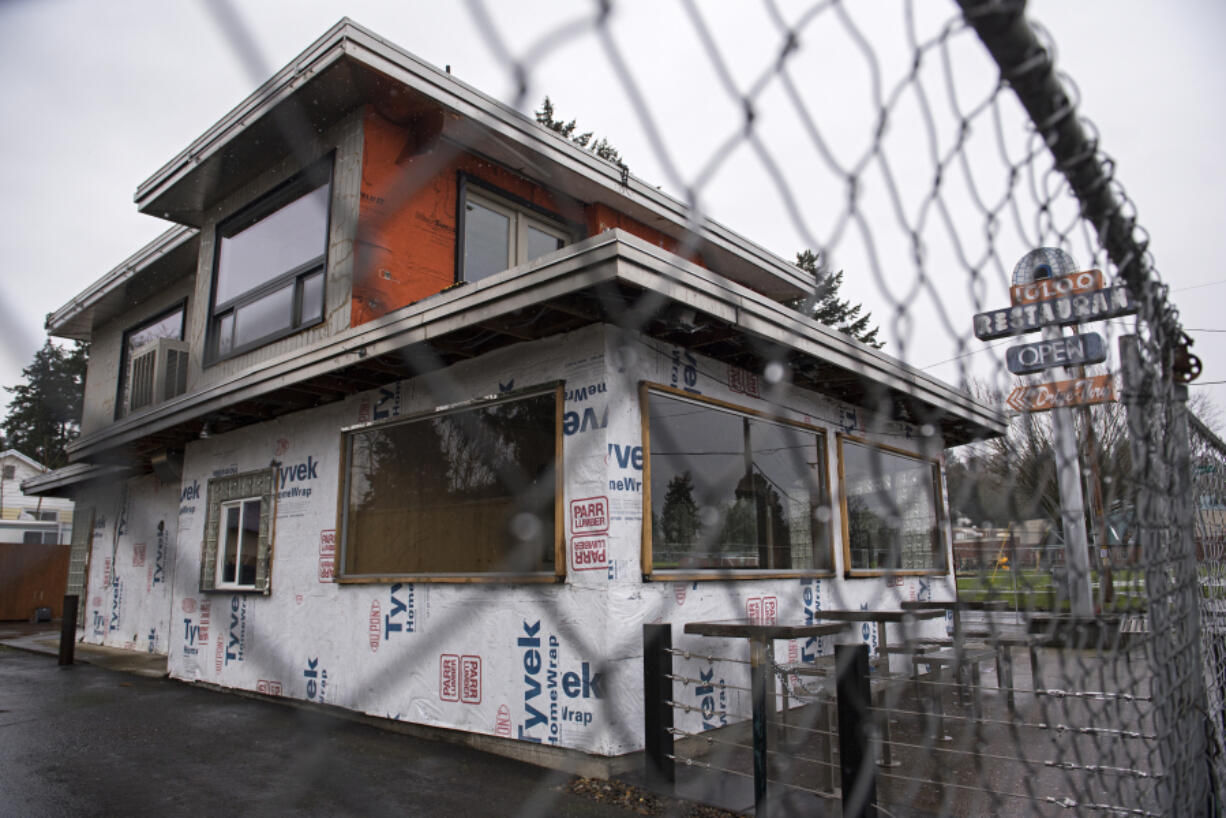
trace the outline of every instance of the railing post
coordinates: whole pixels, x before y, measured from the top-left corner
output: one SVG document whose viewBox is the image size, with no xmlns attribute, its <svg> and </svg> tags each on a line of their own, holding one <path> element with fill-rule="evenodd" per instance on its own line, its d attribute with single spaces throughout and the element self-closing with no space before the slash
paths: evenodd
<svg viewBox="0 0 1226 818">
<path fill-rule="evenodd" d="M 767 708 L 767 693 L 768 675 L 773 680 L 773 675 L 769 674 L 768 670 L 766 641 L 764 637 L 754 637 L 750 639 L 751 653 L 751 685 L 754 785 L 755 818 L 765 818 L 769 813 L 767 798 L 768 765 L 767 726 L 768 717 Z"/>
<path fill-rule="evenodd" d="M 58 665 L 72 665 L 74 661 L 75 639 L 79 597 L 75 595 L 65 595 L 63 601 L 61 628 L 58 661 Z"/>
<path fill-rule="evenodd" d="M 644 624 L 644 663 L 645 776 L 650 788 L 672 792 L 675 785 L 674 738 L 672 732 L 674 717 L 672 703 L 672 682 L 671 625 Z"/>
<path fill-rule="evenodd" d="M 877 818 L 876 764 L 872 742 L 868 650 L 867 645 L 835 645 L 837 676 L 837 702 L 843 813 L 846 818 Z"/>
</svg>

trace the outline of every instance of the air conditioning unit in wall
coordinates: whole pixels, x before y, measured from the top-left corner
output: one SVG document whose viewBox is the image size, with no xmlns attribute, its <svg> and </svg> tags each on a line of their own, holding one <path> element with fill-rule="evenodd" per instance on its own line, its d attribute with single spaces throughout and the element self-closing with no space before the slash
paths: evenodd
<svg viewBox="0 0 1226 818">
<path fill-rule="evenodd" d="M 145 344 L 133 351 L 129 371 L 127 411 L 132 412 L 167 400 L 185 392 L 188 360 L 188 343 L 177 339 L 161 338 Z"/>
</svg>

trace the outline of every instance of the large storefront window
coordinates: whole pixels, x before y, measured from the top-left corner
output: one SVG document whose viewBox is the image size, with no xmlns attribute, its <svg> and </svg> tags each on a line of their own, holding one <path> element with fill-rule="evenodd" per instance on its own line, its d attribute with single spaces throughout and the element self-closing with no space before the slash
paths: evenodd
<svg viewBox="0 0 1226 818">
<path fill-rule="evenodd" d="M 562 570 L 557 514 L 560 449 L 559 413 L 560 389 L 547 390 L 347 433 L 343 442 L 346 466 L 342 500 L 341 578 L 353 580 L 391 577 L 450 578 L 535 575 L 551 578 Z"/>
<path fill-rule="evenodd" d="M 925 573 L 943 573 L 946 569 L 946 552 L 941 524 L 939 467 L 935 462 L 843 437 L 840 441 L 840 454 L 847 568 L 851 572 L 877 573 L 887 571 Z"/>
<path fill-rule="evenodd" d="M 759 416 L 748 411 L 651 389 L 644 392 L 648 417 L 649 518 L 650 571 L 722 575 L 731 572 L 820 573 L 832 570 L 830 546 L 830 508 L 824 433 L 818 429 Z"/>
</svg>

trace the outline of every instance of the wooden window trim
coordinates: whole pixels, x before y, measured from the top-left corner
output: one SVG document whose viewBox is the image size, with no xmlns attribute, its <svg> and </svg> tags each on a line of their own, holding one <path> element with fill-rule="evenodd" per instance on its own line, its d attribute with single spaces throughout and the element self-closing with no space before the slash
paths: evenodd
<svg viewBox="0 0 1226 818">
<path fill-rule="evenodd" d="M 333 581 L 338 584 L 357 585 L 404 583 L 467 584 L 544 584 L 564 582 L 568 573 L 564 521 L 565 511 L 563 453 L 564 436 L 562 423 L 564 408 L 564 381 L 554 381 L 501 394 L 482 397 L 386 420 L 364 423 L 342 428 L 337 507 L 337 545 L 333 558 Z M 353 433 L 415 422 L 442 414 L 463 411 L 497 403 L 546 394 L 552 390 L 555 396 L 555 439 L 554 566 L 553 571 L 472 573 L 464 572 L 412 573 L 346 576 L 343 571 L 346 544 L 349 453 L 347 437 Z"/>
<path fill-rule="evenodd" d="M 202 548 L 200 591 L 210 593 L 249 594 L 269 595 L 271 591 L 271 574 L 275 528 L 276 504 L 276 468 L 268 468 L 231 475 L 210 478 L 207 485 L 205 533 Z M 218 547 L 221 507 L 223 503 L 246 498 L 261 500 L 261 518 L 257 548 L 256 576 L 253 586 L 220 585 L 217 580 Z"/>
<path fill-rule="evenodd" d="M 656 570 L 653 566 L 651 511 L 652 507 L 651 486 L 650 425 L 649 401 L 651 392 L 657 393 L 715 407 L 719 409 L 813 432 L 820 437 L 827 490 L 827 508 L 833 516 L 833 492 L 829 492 L 830 480 L 829 431 L 822 426 L 751 408 L 649 381 L 639 381 L 639 396 L 641 435 L 644 458 L 642 504 L 641 545 L 640 555 L 643 581 L 726 581 L 730 580 L 828 578 L 837 575 L 832 524 L 828 524 L 825 547 L 831 567 L 827 569 L 798 570 L 788 569 L 775 571 L 766 569 L 712 569 L 704 571 L 682 570 Z"/>
<path fill-rule="evenodd" d="M 848 578 L 867 578 L 887 576 L 945 576 L 950 574 L 952 562 L 950 551 L 951 547 L 947 532 L 943 483 L 939 459 L 928 457 L 920 453 L 878 442 L 864 437 L 837 432 L 836 437 L 839 492 L 839 504 L 843 545 L 843 577 Z M 843 446 L 845 441 L 877 449 L 914 460 L 927 463 L 932 467 L 934 496 L 935 526 L 942 543 L 942 558 L 945 563 L 943 567 L 928 569 L 858 569 L 852 567 Z"/>
</svg>

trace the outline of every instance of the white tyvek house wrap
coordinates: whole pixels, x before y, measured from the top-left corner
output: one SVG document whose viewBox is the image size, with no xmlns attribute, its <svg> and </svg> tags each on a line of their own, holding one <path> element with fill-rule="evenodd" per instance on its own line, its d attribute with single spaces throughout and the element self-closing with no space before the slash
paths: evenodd
<svg viewBox="0 0 1226 818">
<path fill-rule="evenodd" d="M 84 604 L 86 608 L 84 642 L 155 653 L 167 652 L 170 632 L 176 625 L 171 609 L 171 578 L 174 574 L 179 486 L 163 484 L 151 475 L 112 485 L 93 486 L 80 497 L 81 506 L 94 506 L 94 527 Z"/>
<path fill-rule="evenodd" d="M 803 622 L 820 608 L 895 607 L 899 598 L 952 598 L 950 578 L 909 578 L 889 589 L 881 578 L 679 582 L 642 580 L 642 430 L 638 391 L 641 380 L 664 384 L 753 409 L 777 412 L 827 428 L 830 481 L 836 494 L 834 433 L 842 426 L 902 447 L 909 430 L 898 424 L 868 435 L 854 409 L 787 386 L 767 402 L 765 381 L 697 355 L 609 327 L 592 327 L 563 337 L 518 345 L 449 368 L 444 378 L 421 377 L 357 395 L 345 401 L 192 443 L 185 452 L 182 488 L 157 490 L 153 477 L 131 483 L 128 507 L 169 508 L 140 517 L 178 519 L 172 577 L 169 670 L 173 676 L 341 706 L 384 717 L 613 755 L 642 749 L 642 624 L 674 622 L 674 644 L 697 653 L 747 658 L 744 642 L 686 637 L 679 626 L 688 621 L 744 618 L 750 603 L 775 612 L 780 622 Z M 326 576 L 336 538 L 342 428 L 427 413 L 442 405 L 564 380 L 564 508 L 567 578 L 558 584 L 334 583 Z M 199 570 L 210 477 L 270 467 L 275 461 L 279 474 L 269 595 L 199 592 Z M 693 658 L 677 661 L 677 672 L 701 682 L 677 686 L 677 700 L 697 708 L 677 715 L 679 728 L 691 730 L 749 716 L 748 700 L 726 685 L 749 686 L 748 667 Z M 829 639 L 778 644 L 780 662 L 833 649 Z M 91 568 L 90 589 L 100 589 L 103 529 L 99 526 Z M 875 642 L 872 628 L 845 637 Z M 936 634 L 944 626 L 938 621 L 923 625 Z"/>
</svg>

